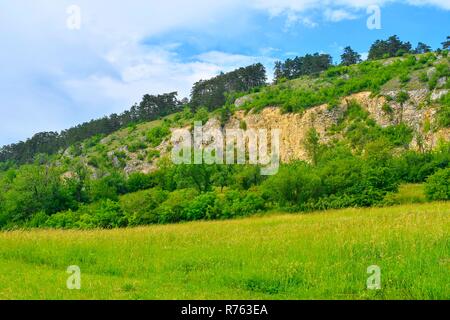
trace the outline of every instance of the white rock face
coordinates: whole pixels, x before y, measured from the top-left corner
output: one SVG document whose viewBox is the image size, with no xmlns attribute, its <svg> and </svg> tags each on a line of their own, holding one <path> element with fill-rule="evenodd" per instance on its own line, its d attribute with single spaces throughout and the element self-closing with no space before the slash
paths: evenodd
<svg viewBox="0 0 450 320">
<path fill-rule="evenodd" d="M 447 89 L 444 89 L 440 90 L 434 90 L 431 95 L 431 99 L 432 101 L 436 101 L 440 99 L 448 93 L 450 91 Z"/>
</svg>

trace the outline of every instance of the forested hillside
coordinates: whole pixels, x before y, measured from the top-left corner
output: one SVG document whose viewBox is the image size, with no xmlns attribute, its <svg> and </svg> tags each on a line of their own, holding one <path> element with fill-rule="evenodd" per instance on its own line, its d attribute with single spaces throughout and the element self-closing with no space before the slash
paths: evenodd
<svg viewBox="0 0 450 320">
<path fill-rule="evenodd" d="M 179 100 L 175 92 L 156 96 L 145 95 L 140 103 L 121 114 L 94 120 L 62 132 L 41 133 L 26 141 L 3 147 L 0 151 L 0 227 L 8 229 L 20 227 L 77 228 L 110 228 L 195 220 L 226 219 L 274 210 L 307 211 L 335 208 L 396 205 L 395 195 L 400 185 L 406 183 L 423 183 L 427 200 L 450 200 L 450 61 L 447 44 L 435 52 L 421 42 L 415 50 L 394 36 L 385 41 L 376 41 L 370 50 L 368 61 L 361 61 L 360 56 L 348 46 L 339 65 L 333 65 L 330 56 L 323 54 L 308 55 L 276 63 L 274 84 L 267 84 L 266 71 L 260 63 L 193 84 L 191 99 Z M 261 176 L 260 167 L 251 165 L 174 165 L 169 158 L 173 146 L 170 142 L 171 129 L 190 128 L 196 120 L 220 130 L 231 128 L 280 128 L 282 132 L 281 157 L 283 163 L 277 175 Z"/>
</svg>

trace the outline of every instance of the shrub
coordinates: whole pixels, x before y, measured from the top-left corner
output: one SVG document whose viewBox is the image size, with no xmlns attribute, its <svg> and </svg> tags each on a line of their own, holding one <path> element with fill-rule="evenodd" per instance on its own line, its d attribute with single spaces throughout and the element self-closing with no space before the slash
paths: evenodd
<svg viewBox="0 0 450 320">
<path fill-rule="evenodd" d="M 421 82 L 426 83 L 430 80 L 429 79 L 428 76 L 426 72 L 421 72 L 418 77 Z"/>
<path fill-rule="evenodd" d="M 408 73 L 403 73 L 405 74 L 401 74 L 399 77 L 400 82 L 403 84 L 405 84 L 409 82 L 411 78 L 410 77 Z"/>
<path fill-rule="evenodd" d="M 263 189 L 265 194 L 273 201 L 278 203 L 282 206 L 288 205 L 293 206 L 310 201 L 319 197 L 321 193 L 321 181 L 317 174 L 313 172 L 312 167 L 301 162 L 300 162 L 286 166 L 282 166 L 277 174 L 271 177 L 263 183 Z"/>
<path fill-rule="evenodd" d="M 49 217 L 46 213 L 41 211 L 33 215 L 31 219 L 26 223 L 26 226 L 30 228 L 37 228 L 46 226 L 47 220 L 48 222 Z"/>
<path fill-rule="evenodd" d="M 157 214 L 155 213 L 155 209 L 162 203 L 167 200 L 169 193 L 158 188 L 146 190 L 128 194 L 120 197 L 119 202 L 121 208 L 127 218 L 128 224 L 131 226 L 150 224 L 159 222 Z"/>
<path fill-rule="evenodd" d="M 174 223 L 188 220 L 187 219 L 185 209 L 189 206 L 191 201 L 199 194 L 195 189 L 181 189 L 170 193 L 166 201 L 163 202 L 155 211 L 158 216 L 159 223 Z"/>
<path fill-rule="evenodd" d="M 434 74 L 429 80 L 428 82 L 428 86 L 430 90 L 434 90 L 436 88 L 438 81 L 438 75 Z"/>
<path fill-rule="evenodd" d="M 130 125 L 129 123 L 127 127 L 128 129 L 128 133 L 130 134 L 137 130 L 137 124 L 135 123 L 130 123 Z"/>
<path fill-rule="evenodd" d="M 88 158 L 88 163 L 87 161 L 88 165 L 89 165 L 95 168 L 99 168 L 100 166 L 100 162 L 101 162 L 100 158 L 94 155 Z"/>
<path fill-rule="evenodd" d="M 103 135 L 95 135 L 90 138 L 86 140 L 85 140 L 84 144 L 85 148 L 89 148 L 94 147 L 99 144 L 99 143 L 103 137 Z"/>
<path fill-rule="evenodd" d="M 364 120 L 368 118 L 369 114 L 367 111 L 362 108 L 360 104 L 358 104 L 355 100 L 351 100 L 348 104 L 347 109 L 344 116 L 350 120 Z"/>
<path fill-rule="evenodd" d="M 322 190 L 323 198 L 332 199 L 337 207 L 352 206 L 369 206 L 377 203 L 382 200 L 387 192 L 395 191 L 398 186 L 398 178 L 392 169 L 388 167 L 381 161 L 376 161 L 376 159 L 367 159 L 355 157 L 338 159 L 322 164 L 319 170 L 319 175 L 322 182 Z"/>
<path fill-rule="evenodd" d="M 114 162 L 112 163 L 116 166 L 120 166 L 122 168 L 124 168 L 126 166 L 126 162 L 129 158 L 126 152 L 124 151 L 115 151 L 113 154 L 114 159 L 112 160 L 115 161 L 116 158 L 117 159 L 117 164 Z"/>
<path fill-rule="evenodd" d="M 170 135 L 170 130 L 168 126 L 158 126 L 153 128 L 147 133 L 147 137 L 146 138 L 152 147 L 156 147 L 160 145 L 165 138 L 169 135 Z"/>
<path fill-rule="evenodd" d="M 450 168 L 446 168 L 438 171 L 433 175 L 428 178 L 425 187 L 425 192 L 427 199 L 436 201 L 441 200 L 450 200 Z"/>
<path fill-rule="evenodd" d="M 383 112 L 388 115 L 392 115 L 393 114 L 393 110 L 391 106 L 387 103 L 385 103 L 384 105 L 383 103 L 382 110 Z"/>
<path fill-rule="evenodd" d="M 434 152 L 420 153 L 409 151 L 396 158 L 392 165 L 393 169 L 397 172 L 402 181 L 412 183 L 420 183 L 425 181 L 430 176 L 437 172 L 438 170 L 447 168 L 450 164 L 450 143 L 444 143 L 438 147 Z"/>
<path fill-rule="evenodd" d="M 153 161 L 155 159 L 160 157 L 160 151 L 153 149 L 152 149 L 148 151 L 147 157 L 148 161 Z"/>
<path fill-rule="evenodd" d="M 133 153 L 139 150 L 141 150 L 146 149 L 147 145 L 143 142 L 141 141 L 139 141 L 128 145 L 128 151 Z"/>
<path fill-rule="evenodd" d="M 194 116 L 194 121 L 198 122 L 202 122 L 204 124 L 208 121 L 209 117 L 209 113 L 207 108 L 203 107 L 197 110 Z"/>
<path fill-rule="evenodd" d="M 436 73 L 438 77 L 439 78 L 443 77 L 450 76 L 450 69 L 448 64 L 444 63 L 440 63 L 436 65 Z"/>
<path fill-rule="evenodd" d="M 402 91 L 398 92 L 398 93 L 396 97 L 396 101 L 401 104 L 402 104 L 409 100 L 409 94 L 405 91 Z"/>
<path fill-rule="evenodd" d="M 89 197 L 92 203 L 104 199 L 117 200 L 119 195 L 127 192 L 127 183 L 123 175 L 114 171 L 113 173 L 105 177 L 95 180 L 90 181 L 89 190 Z"/>
<path fill-rule="evenodd" d="M 154 187 L 155 184 L 153 175 L 145 174 L 138 172 L 134 173 L 133 173 L 128 177 L 127 184 L 127 192 L 135 192 L 141 190 L 150 189 L 148 188 Z"/>
<path fill-rule="evenodd" d="M 394 146 L 402 147 L 406 147 L 411 143 L 413 136 L 413 129 L 411 128 L 407 125 L 403 123 L 400 124 L 395 126 L 389 126 L 383 129 L 383 136 L 387 138 L 391 143 Z"/>
<path fill-rule="evenodd" d="M 58 229 L 69 229 L 76 228 L 78 227 L 77 223 L 79 219 L 79 215 L 71 210 L 66 211 L 58 213 L 51 215 L 45 224 L 46 227 Z"/>
<path fill-rule="evenodd" d="M 259 193 L 249 191 L 244 193 L 234 190 L 230 190 L 224 194 L 216 204 L 221 211 L 220 216 L 210 217 L 213 218 L 231 218 L 236 217 L 245 216 L 259 212 L 265 210 L 265 201 Z M 216 214 L 218 211 L 216 209 Z"/>
<path fill-rule="evenodd" d="M 191 203 L 187 206 L 185 210 L 184 215 L 187 220 L 199 220 L 214 217 L 220 216 L 220 210 L 222 209 L 216 207 L 217 195 L 213 192 L 209 192 L 200 195 L 193 199 Z"/>
<path fill-rule="evenodd" d="M 90 211 L 92 218 L 88 227 L 93 226 L 91 227 L 108 228 L 106 229 L 114 228 L 123 227 L 127 225 L 127 221 L 125 216 L 120 206 L 117 202 L 112 201 L 108 199 L 101 202 L 95 206 L 93 211 L 87 210 Z M 83 210 L 80 211 L 83 212 Z"/>
<path fill-rule="evenodd" d="M 261 171 L 258 166 L 250 165 L 243 165 L 245 166 L 240 166 L 236 168 L 233 168 L 235 171 L 232 178 L 233 182 L 232 183 L 235 188 L 243 190 L 247 190 L 254 186 L 258 185 L 265 179 L 261 175 Z"/>
</svg>

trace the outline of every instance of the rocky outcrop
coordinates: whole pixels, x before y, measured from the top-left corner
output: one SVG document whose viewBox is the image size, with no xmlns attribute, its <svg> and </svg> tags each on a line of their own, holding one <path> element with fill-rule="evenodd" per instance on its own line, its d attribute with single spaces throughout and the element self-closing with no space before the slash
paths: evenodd
<svg viewBox="0 0 450 320">
<path fill-rule="evenodd" d="M 334 139 L 339 139 L 341 134 L 331 134 L 330 129 L 333 125 L 337 125 L 344 114 L 350 101 L 354 100 L 364 108 L 365 108 L 378 125 L 385 127 L 398 124 L 404 122 L 413 129 L 415 134 L 410 146 L 413 149 L 433 149 L 438 144 L 439 140 L 450 141 L 450 129 L 432 130 L 437 111 L 433 104 L 449 91 L 447 89 L 437 90 L 430 93 L 427 89 L 408 91 L 409 100 L 402 104 L 395 101 L 399 91 L 392 91 L 375 97 L 369 92 L 361 92 L 342 99 L 340 106 L 330 109 L 327 104 L 308 109 L 302 114 L 296 114 L 292 113 L 282 114 L 280 109 L 275 107 L 269 107 L 258 113 L 251 112 L 247 114 L 243 111 L 238 111 L 226 126 L 237 128 L 241 121 L 245 121 L 248 128 L 281 129 L 281 161 L 287 162 L 297 159 L 307 160 L 307 156 L 303 146 L 306 134 L 310 128 L 314 127 L 320 135 L 322 143 L 327 143 Z M 424 124 L 429 124 L 430 129 Z"/>
<path fill-rule="evenodd" d="M 338 106 L 331 108 L 326 104 L 308 109 L 302 113 L 282 113 L 281 109 L 275 106 L 265 108 L 259 112 L 239 110 L 233 114 L 226 124 L 222 126 L 219 120 L 215 118 L 210 119 L 204 126 L 204 130 L 215 129 L 224 130 L 241 128 L 244 122 L 247 129 L 265 129 L 269 131 L 276 129 L 280 129 L 280 162 L 290 162 L 294 160 L 308 160 L 307 154 L 304 145 L 306 135 L 313 126 L 319 134 L 322 143 L 327 143 L 341 138 L 342 133 L 329 130 L 334 126 L 338 125 L 343 118 L 350 102 L 355 101 L 365 109 L 376 123 L 382 127 L 394 125 L 404 122 L 414 130 L 414 137 L 409 148 L 417 150 L 435 149 L 440 140 L 450 141 L 450 128 L 433 130 L 437 111 L 436 101 L 449 91 L 445 89 L 437 90 L 430 92 L 426 89 L 408 91 L 409 99 L 403 104 L 396 102 L 398 91 L 383 92 L 382 95 L 374 96 L 369 92 L 362 92 L 343 98 Z M 137 172 L 147 173 L 156 170 L 158 166 L 158 159 L 151 161 L 139 159 L 139 154 L 128 152 L 125 147 L 119 150 L 126 152 L 128 157 L 124 170 L 126 174 Z M 168 155 L 171 149 L 170 139 L 166 139 L 161 145 L 155 148 L 163 157 Z M 250 101 L 244 98 L 239 99 L 238 104 Z M 114 158 L 114 153 L 109 154 Z"/>
</svg>

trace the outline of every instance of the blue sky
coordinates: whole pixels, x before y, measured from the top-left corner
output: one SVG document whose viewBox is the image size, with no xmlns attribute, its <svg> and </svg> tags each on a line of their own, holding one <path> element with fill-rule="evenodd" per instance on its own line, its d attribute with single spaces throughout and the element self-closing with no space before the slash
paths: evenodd
<svg viewBox="0 0 450 320">
<path fill-rule="evenodd" d="M 227 71 L 256 62 L 264 62 L 270 74 L 275 60 L 283 60 L 292 56 L 318 52 L 330 53 L 337 63 L 343 47 L 350 45 L 364 56 L 375 39 L 384 39 L 393 34 L 416 45 L 421 40 L 436 49 L 450 32 L 450 0 L 250 0 L 245 2 L 237 0 L 168 0 L 163 2 L 152 0 L 135 0 L 127 2 L 112 0 L 25 0 L 21 1 L 5 0 L 0 3 L 0 86 L 1 106 L 0 145 L 23 140 L 40 131 L 58 131 L 91 119 L 115 112 L 121 112 L 140 100 L 142 95 L 178 91 L 181 97 L 187 96 L 194 81 L 211 77 L 222 71 Z M 379 5 L 381 12 L 381 29 L 371 30 L 367 27 L 369 5 Z M 80 8 L 80 29 L 73 30 L 67 27 L 67 20 L 74 16 L 66 11 L 72 4 Z"/>
</svg>

